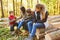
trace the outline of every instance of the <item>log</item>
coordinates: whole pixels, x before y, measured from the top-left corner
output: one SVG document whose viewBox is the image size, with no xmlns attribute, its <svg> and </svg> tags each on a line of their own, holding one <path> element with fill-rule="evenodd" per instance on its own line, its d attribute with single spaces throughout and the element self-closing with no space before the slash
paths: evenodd
<svg viewBox="0 0 60 40">
<path fill-rule="evenodd" d="M 57 31 L 53 32 L 52 32 L 45 35 L 45 40 L 60 40 L 60 30 Z"/>
<path fill-rule="evenodd" d="M 54 28 L 56 29 L 50 29 L 52 30 L 45 31 L 41 33 L 40 34 L 41 29 L 37 29 L 36 31 L 36 35 L 37 39 L 44 37 L 44 35 L 45 35 L 52 32 L 59 30 L 60 29 Z M 43 30 L 43 29 L 42 28 L 42 30 Z"/>
<path fill-rule="evenodd" d="M 56 29 L 52 29 L 45 31 L 46 34 L 59 30 L 58 28 L 54 28 Z"/>
</svg>

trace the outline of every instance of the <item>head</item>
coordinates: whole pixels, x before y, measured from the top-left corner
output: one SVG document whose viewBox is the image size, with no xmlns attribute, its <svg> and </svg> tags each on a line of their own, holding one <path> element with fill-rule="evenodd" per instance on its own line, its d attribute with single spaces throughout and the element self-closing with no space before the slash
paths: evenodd
<svg viewBox="0 0 60 40">
<path fill-rule="evenodd" d="M 40 4 L 38 4 L 37 3 L 36 8 L 35 10 L 38 12 L 40 12 L 44 9 L 44 5 Z"/>
<path fill-rule="evenodd" d="M 31 9 L 27 9 L 27 11 L 26 9 L 27 13 L 31 13 L 32 12 Z"/>
<path fill-rule="evenodd" d="M 23 5 L 20 9 L 23 14 L 27 11 L 26 10 L 24 6 Z"/>
<path fill-rule="evenodd" d="M 14 11 L 10 11 L 9 13 L 10 15 L 14 15 Z"/>
</svg>

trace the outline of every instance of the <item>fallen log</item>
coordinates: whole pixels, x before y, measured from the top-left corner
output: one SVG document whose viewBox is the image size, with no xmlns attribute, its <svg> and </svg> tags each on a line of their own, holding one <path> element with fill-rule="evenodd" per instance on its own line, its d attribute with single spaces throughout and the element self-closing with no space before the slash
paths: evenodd
<svg viewBox="0 0 60 40">
<path fill-rule="evenodd" d="M 56 29 L 52 29 L 45 31 L 45 35 L 46 34 L 59 30 L 58 28 L 54 28 Z"/>
<path fill-rule="evenodd" d="M 45 35 L 52 32 L 59 30 L 60 29 L 54 28 L 56 29 L 52 29 L 44 32 L 45 33 L 41 33 L 38 31 L 42 31 L 38 29 L 36 32 L 36 36 L 38 40 L 40 37 L 40 39 L 44 37 L 44 35 Z"/>
<path fill-rule="evenodd" d="M 45 35 L 45 40 L 60 40 L 60 30 L 57 31 L 53 32 L 52 32 Z"/>
</svg>

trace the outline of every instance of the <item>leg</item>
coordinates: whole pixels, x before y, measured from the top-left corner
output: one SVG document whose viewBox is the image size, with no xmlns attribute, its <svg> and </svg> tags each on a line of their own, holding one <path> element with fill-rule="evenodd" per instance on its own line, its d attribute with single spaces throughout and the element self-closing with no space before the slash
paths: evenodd
<svg viewBox="0 0 60 40">
<path fill-rule="evenodd" d="M 10 30 L 12 35 L 14 35 L 15 31 L 14 33 L 14 26 L 10 26 Z"/>
<path fill-rule="evenodd" d="M 29 32 L 30 34 L 32 30 L 32 25 L 33 25 L 32 21 L 29 21 L 27 24 Z"/>
<path fill-rule="evenodd" d="M 33 26 L 32 30 L 28 38 L 24 39 L 27 40 L 33 40 L 33 38 L 36 32 L 36 28 L 41 26 L 42 28 L 43 24 L 41 23 L 34 23 Z"/>
<path fill-rule="evenodd" d="M 18 27 L 18 23 L 17 22 L 12 26 L 14 26 Z"/>
<path fill-rule="evenodd" d="M 10 26 L 10 31 L 14 31 L 14 26 Z"/>
<path fill-rule="evenodd" d="M 33 37 L 34 36 L 36 32 L 36 28 L 39 27 L 43 27 L 45 25 L 42 23 L 34 23 L 33 26 L 32 33 L 31 31 L 30 36 Z"/>
<path fill-rule="evenodd" d="M 25 21 L 20 21 L 18 24 L 18 29 L 20 29 L 24 22 Z"/>
<path fill-rule="evenodd" d="M 23 25 L 23 30 L 25 31 L 21 34 L 25 36 L 29 34 L 28 29 L 28 27 L 26 21 Z"/>
</svg>

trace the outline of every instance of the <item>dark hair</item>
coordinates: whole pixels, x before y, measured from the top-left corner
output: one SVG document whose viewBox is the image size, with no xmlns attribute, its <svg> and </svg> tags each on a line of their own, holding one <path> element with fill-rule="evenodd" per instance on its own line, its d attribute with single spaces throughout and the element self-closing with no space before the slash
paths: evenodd
<svg viewBox="0 0 60 40">
<path fill-rule="evenodd" d="M 14 13 L 14 11 L 9 11 L 9 14 Z"/>
<path fill-rule="evenodd" d="M 25 7 L 21 6 L 23 7 L 20 8 L 23 13 L 24 15 L 26 11 Z"/>
<path fill-rule="evenodd" d="M 31 9 L 27 9 L 26 11 L 27 13 L 31 13 L 32 12 Z"/>
</svg>

